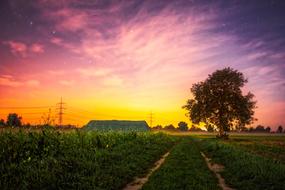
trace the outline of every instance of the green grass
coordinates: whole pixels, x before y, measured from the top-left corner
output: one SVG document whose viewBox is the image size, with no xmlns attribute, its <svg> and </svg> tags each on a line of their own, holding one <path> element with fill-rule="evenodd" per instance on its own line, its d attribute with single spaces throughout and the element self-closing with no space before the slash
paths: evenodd
<svg viewBox="0 0 285 190">
<path fill-rule="evenodd" d="M 65 133 L 56 132 L 47 130 L 42 132 L 22 132 L 12 133 L 6 132 L 0 133 L 0 172 L 1 176 L 0 185 L 0 189 L 119 189 L 129 182 L 136 176 L 141 175 L 172 146 L 174 142 L 174 138 L 163 134 L 139 133 L 107 133 L 85 132 L 80 131 Z"/>
<path fill-rule="evenodd" d="M 265 157 L 272 159 L 281 161 L 281 162 L 285 163 L 285 136 L 261 136 L 255 137 L 251 136 L 247 137 L 235 136 L 234 137 L 230 139 L 231 140 L 224 142 L 239 147 L 237 148 L 243 149 L 252 153 Z"/>
<path fill-rule="evenodd" d="M 144 190 L 154 190 L 161 189 L 165 190 L 184 189 L 203 190 L 210 189 L 212 190 L 221 189 L 217 186 L 218 182 L 213 173 L 209 171 L 204 160 L 201 155 L 198 148 L 193 142 L 190 137 L 179 137 L 183 140 L 174 147 L 170 154 L 166 159 L 164 164 L 162 165 L 160 169 L 153 173 L 149 180 L 143 187 Z"/>
<path fill-rule="evenodd" d="M 225 169 L 222 173 L 222 175 L 225 179 L 227 184 L 237 189 L 244 190 L 258 190 L 262 189 L 271 190 L 280 190 L 285 189 L 285 165 L 278 161 L 264 157 L 260 155 L 255 154 L 233 145 L 216 140 L 212 139 L 201 140 L 200 146 L 203 151 L 216 162 L 225 166 Z"/>
</svg>

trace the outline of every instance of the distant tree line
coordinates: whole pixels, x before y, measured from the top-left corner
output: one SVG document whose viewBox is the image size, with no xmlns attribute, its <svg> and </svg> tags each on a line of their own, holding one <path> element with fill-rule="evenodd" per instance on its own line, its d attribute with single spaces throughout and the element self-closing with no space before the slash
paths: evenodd
<svg viewBox="0 0 285 190">
<path fill-rule="evenodd" d="M 76 126 L 68 124 L 68 125 L 61 126 L 55 125 L 50 121 L 52 121 L 50 117 L 51 116 L 48 116 L 42 117 L 43 122 L 42 124 L 32 125 L 29 123 L 24 124 L 22 121 L 22 117 L 20 116 L 16 113 L 9 113 L 7 117 L 6 122 L 4 119 L 0 119 L 0 127 L 5 127 L 22 128 L 59 128 L 69 129 L 76 128 Z"/>
<path fill-rule="evenodd" d="M 0 126 L 3 127 L 7 126 L 12 127 L 21 127 L 22 125 L 22 117 L 15 113 L 11 113 L 9 114 L 8 114 L 6 122 L 4 121 L 6 120 L 2 119 L 0 121 Z"/>
<path fill-rule="evenodd" d="M 152 129 L 155 130 L 159 130 L 176 131 L 186 131 L 184 132 L 189 131 L 198 132 L 205 131 L 200 128 L 195 126 L 196 125 L 192 125 L 189 127 L 187 123 L 183 121 L 179 122 L 177 127 L 176 127 L 172 124 L 167 125 L 163 127 L 162 125 L 158 125 L 153 127 Z"/>
<path fill-rule="evenodd" d="M 281 125 L 277 127 L 277 130 L 276 131 L 272 131 L 270 126 L 264 127 L 266 126 L 258 125 L 254 128 L 255 127 L 245 128 L 240 131 L 247 132 L 254 132 L 267 133 L 274 132 L 278 133 L 282 133 L 284 132 L 285 134 L 285 130 L 283 130 L 283 127 Z"/>
<path fill-rule="evenodd" d="M 179 122 L 177 127 L 176 127 L 172 124 L 167 125 L 163 127 L 162 125 L 158 125 L 153 127 L 152 129 L 155 130 L 160 130 L 175 131 L 179 131 L 200 132 L 206 131 L 209 132 L 217 132 L 217 128 L 214 125 L 208 124 L 205 125 L 205 130 L 201 129 L 202 128 L 195 126 L 197 125 L 192 125 L 189 127 L 187 123 L 183 121 Z M 265 127 L 261 125 L 257 125 L 254 129 L 254 127 L 245 128 L 247 127 L 242 127 L 238 129 L 232 129 L 231 132 L 240 132 L 259 133 L 274 133 L 272 132 L 279 133 L 285 133 L 285 129 L 280 125 L 280 127 L 279 125 L 276 131 L 272 131 L 270 126 Z"/>
</svg>

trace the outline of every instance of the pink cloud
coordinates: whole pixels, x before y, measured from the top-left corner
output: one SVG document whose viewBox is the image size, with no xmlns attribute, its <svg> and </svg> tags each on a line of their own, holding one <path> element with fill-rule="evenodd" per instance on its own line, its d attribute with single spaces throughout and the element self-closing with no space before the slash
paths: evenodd
<svg viewBox="0 0 285 190">
<path fill-rule="evenodd" d="M 80 75 L 87 77 L 100 77 L 104 76 L 109 77 L 107 76 L 111 74 L 111 69 L 98 68 L 92 67 L 88 67 L 90 68 L 78 68 L 77 71 Z"/>
<path fill-rule="evenodd" d="M 12 87 L 16 88 L 17 87 L 25 86 L 30 87 L 36 87 L 40 85 L 40 82 L 37 80 L 32 79 L 28 80 L 22 80 L 24 81 L 18 80 L 16 80 L 13 76 L 9 75 L 1 75 L 0 78 L 0 86 Z"/>
<path fill-rule="evenodd" d="M 9 46 L 10 48 L 11 53 L 17 56 L 19 56 L 25 58 L 28 56 L 32 55 L 30 54 L 35 54 L 44 53 L 44 46 L 42 44 L 36 43 L 29 45 L 22 42 L 14 41 L 6 41 L 8 42 L 4 42 L 4 44 Z"/>
<path fill-rule="evenodd" d="M 37 80 L 28 80 L 24 82 L 23 85 L 26 85 L 30 87 L 36 87 L 40 85 L 40 82 Z"/>
<path fill-rule="evenodd" d="M 63 40 L 60 38 L 54 37 L 52 38 L 51 38 L 50 42 L 57 45 L 62 45 Z"/>
<path fill-rule="evenodd" d="M 77 9 L 69 8 L 71 7 L 67 7 L 63 9 L 53 10 L 55 11 L 51 12 L 47 10 L 44 13 L 45 16 L 56 23 L 56 29 L 60 31 L 68 31 L 75 32 L 79 30 L 82 30 L 87 26 L 88 16 L 85 12 Z"/>
<path fill-rule="evenodd" d="M 260 110 L 269 109 L 268 113 L 281 109 L 273 106 L 267 107 L 264 102 L 275 102 L 274 97 L 281 93 L 280 86 L 283 80 L 280 76 L 280 67 L 266 66 L 264 62 L 272 63 L 269 59 L 284 59 L 284 53 L 272 54 L 264 48 L 265 42 L 258 40 L 251 41 L 244 45 L 240 44 L 232 34 L 209 32 L 217 27 L 213 21 L 217 16 L 214 10 L 203 14 L 192 9 L 186 14 L 173 10 L 168 6 L 153 14 L 142 7 L 132 18 L 125 19 L 126 15 L 123 11 L 130 5 L 124 1 L 120 3 L 111 3 L 105 8 L 85 8 L 77 6 L 78 0 L 39 0 L 43 16 L 51 25 L 51 30 L 57 30 L 50 39 L 50 31 L 48 33 L 51 43 L 61 47 L 66 54 L 61 58 L 49 58 L 51 67 L 45 70 L 48 75 L 53 75 L 54 81 L 45 78 L 49 83 L 66 86 L 73 86 L 76 92 L 79 88 L 96 86 L 103 93 L 109 89 L 119 89 L 123 86 L 125 92 L 131 92 L 130 102 L 137 103 L 137 97 L 148 97 L 150 102 L 154 100 L 164 100 L 169 103 L 174 96 L 178 102 L 171 104 L 180 107 L 190 94 L 189 89 L 193 83 L 204 80 L 209 73 L 226 66 L 232 66 L 244 72 L 249 78 L 249 83 L 245 92 L 250 90 L 258 97 Z M 31 53 L 44 53 L 44 47 L 22 44 L 22 46 L 14 43 L 14 55 L 27 56 Z M 0 80 L 1 85 L 17 87 L 25 85 L 36 86 L 40 84 L 35 81 L 19 81 L 11 77 L 2 76 Z M 77 63 L 68 64 L 68 70 L 50 70 L 67 68 L 61 64 L 67 61 Z M 257 116 L 261 118 L 266 115 L 261 112 L 257 112 Z M 115 94 L 121 90 L 115 90 L 110 94 Z M 13 44 L 6 43 L 10 48 Z M 75 82 L 81 86 L 75 87 Z M 76 38 L 72 35 L 76 33 Z M 92 63 L 90 67 L 89 59 Z"/>
<path fill-rule="evenodd" d="M 71 86 L 75 83 L 74 82 L 73 80 L 61 80 L 58 82 L 62 85 L 67 86 Z"/>
<path fill-rule="evenodd" d="M 35 43 L 31 45 L 30 50 L 31 52 L 36 53 L 44 53 L 44 46 L 43 45 L 38 43 Z"/>
<path fill-rule="evenodd" d="M 269 54 L 266 52 L 255 52 L 248 55 L 248 57 L 249 60 L 254 60 L 262 58 L 267 56 Z"/>
<path fill-rule="evenodd" d="M 22 85 L 22 83 L 13 79 L 13 78 L 9 76 L 10 77 L 8 77 L 4 75 L 3 75 L 1 76 L 0 77 L 0 86 L 16 87 L 18 87 Z"/>
<path fill-rule="evenodd" d="M 60 70 L 49 70 L 48 73 L 48 75 L 52 75 L 57 76 L 65 75 L 66 73 L 66 71 Z"/>
<path fill-rule="evenodd" d="M 26 57 L 28 49 L 27 45 L 25 43 L 14 41 L 8 41 L 3 43 L 7 45 L 10 47 L 11 52 L 15 55 L 19 55 L 23 57 Z"/>
</svg>

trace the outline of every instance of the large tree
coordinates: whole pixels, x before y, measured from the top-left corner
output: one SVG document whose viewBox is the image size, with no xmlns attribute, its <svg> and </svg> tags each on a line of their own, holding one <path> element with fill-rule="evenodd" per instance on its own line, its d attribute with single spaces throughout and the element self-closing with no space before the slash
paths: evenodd
<svg viewBox="0 0 285 190">
<path fill-rule="evenodd" d="M 210 124 L 215 125 L 219 132 L 219 137 L 227 137 L 226 132 L 231 129 L 246 125 L 252 123 L 253 121 L 254 110 L 256 103 L 253 99 L 254 95 L 249 92 L 244 96 L 241 89 L 247 82 L 247 80 L 242 73 L 235 70 L 231 68 L 224 68 L 224 69 L 216 71 L 210 75 L 208 77 L 205 81 L 194 84 L 191 89 L 192 95 L 193 93 L 193 98 L 188 100 L 186 105 L 182 107 L 188 111 L 187 117 L 188 115 L 193 123 L 205 122 L 206 124 Z"/>
</svg>

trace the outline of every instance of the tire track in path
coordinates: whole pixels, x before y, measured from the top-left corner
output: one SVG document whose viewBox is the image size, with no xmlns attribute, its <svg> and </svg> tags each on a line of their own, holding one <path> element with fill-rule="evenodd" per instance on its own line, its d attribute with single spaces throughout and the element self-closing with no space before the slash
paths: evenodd
<svg viewBox="0 0 285 190">
<path fill-rule="evenodd" d="M 205 162 L 206 162 L 209 169 L 210 170 L 215 174 L 218 179 L 219 184 L 218 185 L 224 190 L 236 190 L 230 187 L 226 184 L 224 179 L 221 175 L 220 172 L 224 170 L 224 166 L 223 165 L 215 164 L 217 163 L 212 163 L 210 158 L 208 158 L 202 151 L 201 154 L 205 160 Z"/>
<path fill-rule="evenodd" d="M 127 184 L 123 189 L 124 190 L 140 190 L 144 184 L 148 181 L 149 177 L 151 176 L 153 172 L 160 168 L 161 166 L 164 162 L 167 156 L 169 155 L 170 151 L 169 151 L 161 157 L 154 165 L 154 167 L 150 169 L 150 170 L 147 174 L 146 176 L 139 178 L 138 177 L 134 179 L 131 183 Z"/>
</svg>

